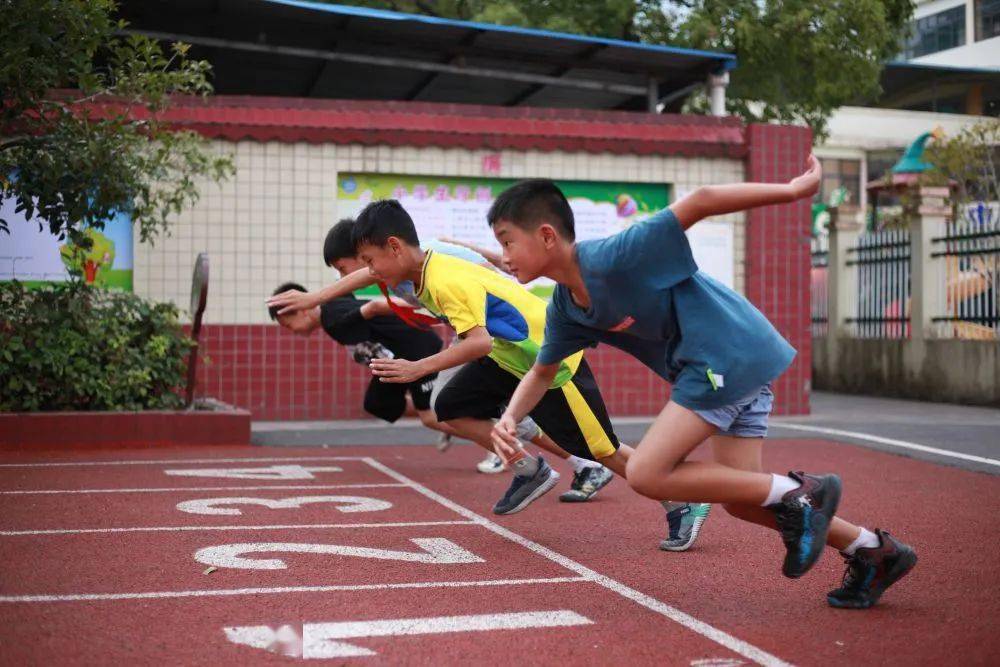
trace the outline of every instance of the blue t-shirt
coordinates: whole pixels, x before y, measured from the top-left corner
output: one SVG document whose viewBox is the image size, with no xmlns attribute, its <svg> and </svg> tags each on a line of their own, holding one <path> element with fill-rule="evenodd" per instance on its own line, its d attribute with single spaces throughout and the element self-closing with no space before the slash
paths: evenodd
<svg viewBox="0 0 1000 667">
<path fill-rule="evenodd" d="M 789 366 L 796 353 L 758 309 L 742 296 L 698 270 L 686 236 L 672 211 L 667 209 L 609 238 L 578 242 L 575 251 L 592 306 L 586 311 L 572 301 L 568 287 L 557 285 L 547 311 L 545 337 L 537 362 L 551 365 L 584 348 L 601 342 L 623 349 L 673 385 L 671 397 L 676 403 L 693 410 L 713 409 L 737 402 L 777 377 Z"/>
</svg>

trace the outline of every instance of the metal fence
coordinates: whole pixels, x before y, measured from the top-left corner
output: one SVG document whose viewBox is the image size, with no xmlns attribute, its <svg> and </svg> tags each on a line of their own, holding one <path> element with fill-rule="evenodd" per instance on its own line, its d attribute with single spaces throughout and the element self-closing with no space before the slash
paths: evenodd
<svg viewBox="0 0 1000 667">
<path fill-rule="evenodd" d="M 944 265 L 941 275 L 945 315 L 933 317 L 939 337 L 981 340 L 997 340 L 1000 335 L 1000 206 L 994 202 L 975 204 L 964 209 L 962 218 L 946 225 L 946 235 L 932 239 L 934 250 L 931 257 L 940 258 Z"/>
<path fill-rule="evenodd" d="M 901 339 L 910 338 L 910 297 L 911 293 L 910 232 L 904 229 L 891 229 L 861 234 L 855 247 L 848 249 L 846 265 L 857 267 L 857 290 L 853 311 L 856 316 L 845 319 L 851 326 L 853 335 L 860 338 Z"/>
<path fill-rule="evenodd" d="M 812 238 L 811 245 L 811 271 L 810 278 L 811 310 L 811 328 L 813 337 L 824 336 L 828 333 L 828 316 L 829 310 L 828 293 L 829 237 L 824 234 Z"/>
</svg>

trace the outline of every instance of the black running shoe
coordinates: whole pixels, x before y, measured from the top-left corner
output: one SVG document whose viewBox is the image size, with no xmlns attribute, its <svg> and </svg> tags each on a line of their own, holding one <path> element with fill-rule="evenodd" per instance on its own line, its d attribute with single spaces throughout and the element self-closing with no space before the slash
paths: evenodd
<svg viewBox="0 0 1000 667">
<path fill-rule="evenodd" d="M 604 466 L 590 466 L 582 469 L 574 474 L 570 490 L 560 495 L 560 502 L 584 502 L 588 500 L 598 491 L 609 483 L 613 478 L 613 472 Z"/>
<path fill-rule="evenodd" d="M 841 587 L 828 593 L 827 598 L 830 605 L 838 608 L 865 609 L 875 605 L 885 590 L 913 569 L 917 562 L 917 555 L 911 547 L 895 539 L 887 532 L 878 529 L 874 532 L 879 538 L 881 544 L 877 547 L 857 549 L 853 556 L 843 555 L 847 566 Z"/>
<path fill-rule="evenodd" d="M 830 523 L 836 512 L 841 494 L 841 483 L 839 477 L 833 474 L 818 476 L 808 475 L 802 472 L 789 472 L 790 477 L 800 482 L 800 486 L 784 494 L 780 502 L 768 506 L 775 514 L 777 525 L 787 549 L 782 573 L 789 578 L 799 578 L 815 564 L 824 550 Z"/>
</svg>

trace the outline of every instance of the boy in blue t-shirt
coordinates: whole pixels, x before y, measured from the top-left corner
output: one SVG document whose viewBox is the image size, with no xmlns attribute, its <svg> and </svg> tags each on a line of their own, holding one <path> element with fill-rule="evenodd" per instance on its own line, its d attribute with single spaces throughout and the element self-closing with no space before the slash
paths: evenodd
<svg viewBox="0 0 1000 667">
<path fill-rule="evenodd" d="M 544 275 L 558 282 L 547 312 L 544 342 L 533 369 L 524 377 L 492 435 L 495 443 L 511 443 L 515 421 L 527 413 L 544 391 L 563 358 L 602 342 L 626 351 L 673 385 L 670 400 L 627 462 L 627 480 L 634 489 L 650 498 L 721 504 L 736 517 L 779 530 L 787 549 L 782 572 L 788 577 L 799 578 L 817 561 L 827 543 L 841 551 L 849 569 L 842 586 L 827 595 L 830 606 L 867 609 L 917 562 L 914 550 L 878 528 L 873 532 L 835 517 L 842 487 L 837 475 L 773 475 L 762 472 L 762 445 L 773 400 L 770 384 L 789 366 L 796 352 L 748 300 L 698 270 L 684 230 L 706 217 L 810 197 L 818 190 L 822 174 L 817 160 L 810 155 L 808 171 L 786 184 L 748 183 L 702 187 L 651 218 L 609 238 L 575 243 L 573 214 L 563 193 L 549 180 L 528 180 L 515 185 L 498 197 L 487 216 L 511 273 L 524 283 Z M 686 461 L 688 454 L 707 440 L 713 446 L 714 461 Z"/>
</svg>

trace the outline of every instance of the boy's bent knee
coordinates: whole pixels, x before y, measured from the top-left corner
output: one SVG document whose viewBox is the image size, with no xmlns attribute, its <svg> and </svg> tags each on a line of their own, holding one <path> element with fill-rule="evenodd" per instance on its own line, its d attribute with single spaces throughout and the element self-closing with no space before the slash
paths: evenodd
<svg viewBox="0 0 1000 667">
<path fill-rule="evenodd" d="M 644 469 L 634 465 L 631 460 L 626 465 L 626 476 L 629 486 L 638 493 L 645 496 L 655 498 L 657 497 L 664 480 L 658 479 L 658 475 L 648 469 Z"/>
</svg>

